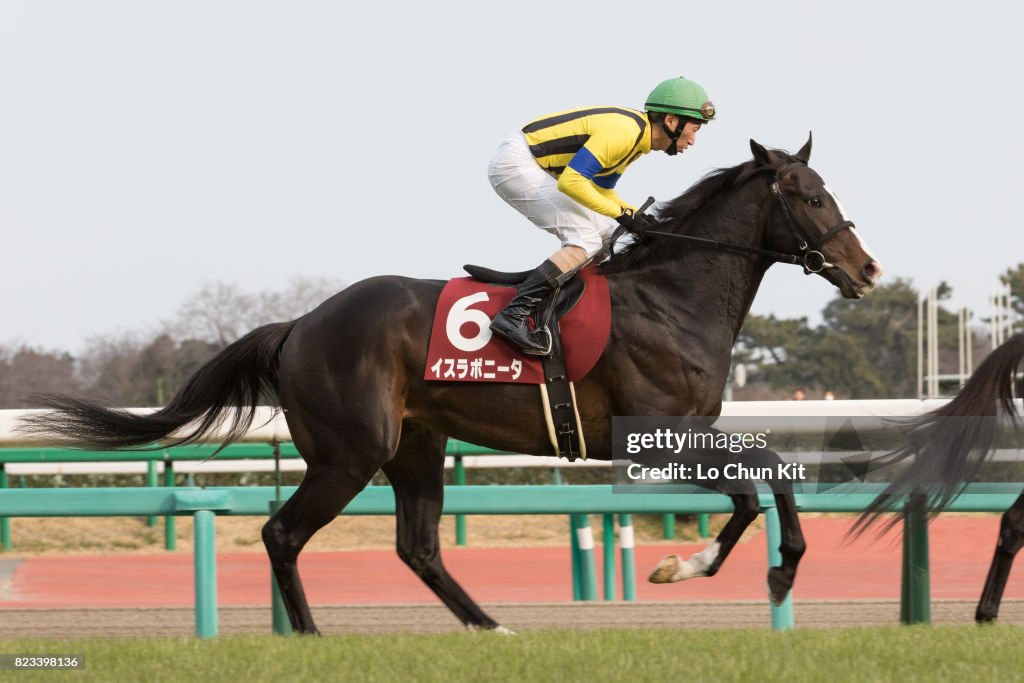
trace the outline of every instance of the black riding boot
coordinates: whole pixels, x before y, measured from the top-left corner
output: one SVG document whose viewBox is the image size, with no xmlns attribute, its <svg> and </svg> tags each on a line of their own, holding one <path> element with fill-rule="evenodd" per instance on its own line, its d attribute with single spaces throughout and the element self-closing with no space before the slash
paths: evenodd
<svg viewBox="0 0 1024 683">
<path fill-rule="evenodd" d="M 527 320 L 535 311 L 539 303 L 557 287 L 571 277 L 573 273 L 564 274 L 551 260 L 547 260 L 532 271 L 520 285 L 516 296 L 494 318 L 489 327 L 492 332 L 519 347 L 527 354 L 544 356 L 550 353 L 551 340 L 547 333 L 528 328 Z"/>
</svg>

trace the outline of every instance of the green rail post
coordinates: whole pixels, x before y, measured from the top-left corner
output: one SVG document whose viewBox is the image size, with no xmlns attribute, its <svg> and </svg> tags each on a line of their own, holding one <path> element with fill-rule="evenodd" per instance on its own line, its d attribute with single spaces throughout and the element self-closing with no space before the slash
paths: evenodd
<svg viewBox="0 0 1024 683">
<path fill-rule="evenodd" d="M 154 487 L 158 486 L 158 478 L 157 463 L 153 460 L 149 460 L 147 463 L 146 486 L 149 487 Z M 149 527 L 153 527 L 157 525 L 157 516 L 148 516 L 145 524 Z"/>
<path fill-rule="evenodd" d="M 615 542 L 614 517 L 611 513 L 602 515 L 603 523 L 602 531 L 603 535 L 602 541 L 603 551 L 603 572 L 604 600 L 609 601 L 615 600 Z"/>
<path fill-rule="evenodd" d="M 271 568 L 271 587 L 272 627 L 273 633 L 280 635 L 288 635 L 293 633 L 293 628 L 284 603 L 283 598 L 276 577 Z M 269 511 L 271 516 L 277 513 L 285 503 L 281 496 L 282 477 L 280 465 L 280 445 L 275 442 L 272 444 L 275 468 L 275 492 L 274 499 L 269 502 Z"/>
<path fill-rule="evenodd" d="M 663 513 L 663 538 L 666 540 L 673 540 L 675 537 L 675 515 L 672 513 Z"/>
<path fill-rule="evenodd" d="M 281 489 L 283 481 L 281 467 L 281 463 L 280 444 L 277 442 L 271 442 L 274 463 L 275 500 L 281 500 Z"/>
<path fill-rule="evenodd" d="M 217 637 L 218 631 L 215 537 L 215 514 L 208 510 L 200 510 L 194 513 L 194 561 L 195 583 L 195 611 L 196 635 L 201 638 Z"/>
<path fill-rule="evenodd" d="M 467 541 L 466 519 L 465 515 L 457 514 L 455 518 L 456 542 L 456 546 L 465 546 Z M 466 482 L 465 470 L 462 457 L 461 455 L 454 455 L 454 473 L 455 485 L 464 486 Z"/>
<path fill-rule="evenodd" d="M 563 483 L 560 468 L 556 467 L 552 467 L 551 476 L 551 485 L 560 485 Z"/>
<path fill-rule="evenodd" d="M 164 517 L 164 523 L 165 551 L 176 551 L 176 517 L 172 515 L 168 515 Z M 172 460 L 167 459 L 164 461 L 163 484 L 166 487 L 174 487 L 175 483 L 175 476 Z"/>
<path fill-rule="evenodd" d="M 631 514 L 619 514 L 619 535 L 622 571 L 622 583 L 623 601 L 636 601 L 634 542 L 634 532 Z"/>
<path fill-rule="evenodd" d="M 585 601 L 597 601 L 596 565 L 595 567 L 593 532 L 590 525 L 589 518 L 586 514 L 577 514 L 577 524 L 576 532 L 579 544 L 581 591 L 581 599 Z"/>
<path fill-rule="evenodd" d="M 709 521 L 709 513 L 700 513 L 698 516 L 698 534 L 701 539 L 706 539 L 710 538 Z"/>
<path fill-rule="evenodd" d="M 901 621 L 906 624 L 931 624 L 930 598 L 929 538 L 924 496 L 919 494 L 908 498 L 904 513 L 901 612 Z"/>
<path fill-rule="evenodd" d="M 145 475 L 145 486 L 157 486 L 157 462 L 153 460 L 146 462 Z M 157 405 L 164 405 L 164 371 L 160 370 L 157 374 Z M 173 533 L 173 529 L 174 523 L 170 521 L 172 517 L 164 517 L 164 550 L 174 550 L 174 541 L 168 542 L 168 532 L 167 527 L 169 523 L 172 527 L 170 532 Z M 157 526 L 157 517 L 147 517 L 145 521 L 145 526 Z M 167 470 L 166 465 L 164 469 L 165 474 L 164 485 L 167 485 L 166 474 Z M 164 460 L 168 459 L 167 451 L 164 451 Z M 170 485 L 174 486 L 174 480 L 172 477 Z"/>
<path fill-rule="evenodd" d="M 900 607 L 900 622 L 903 624 L 908 624 L 910 620 L 909 607 L 909 597 L 910 593 L 908 584 L 909 578 L 909 573 L 907 570 L 907 562 L 909 537 L 905 527 L 902 537 L 901 576 Z M 906 520 L 904 520 L 904 527 L 906 526 Z"/>
<path fill-rule="evenodd" d="M 582 599 L 582 589 L 580 552 L 579 541 L 577 533 L 577 520 L 575 515 L 569 514 L 570 533 L 571 568 L 572 578 L 573 600 L 578 601 Z"/>
<path fill-rule="evenodd" d="M 0 548 L 4 552 L 10 552 L 12 549 L 12 543 L 10 521 L 9 517 L 0 517 Z M 5 489 L 9 487 L 8 473 L 5 468 L 6 463 L 0 463 L 0 489 Z"/>
<path fill-rule="evenodd" d="M 271 569 L 271 585 L 272 623 L 273 633 L 280 635 L 288 635 L 294 632 L 287 613 L 277 580 Z M 269 502 L 269 509 L 272 516 L 284 505 L 285 501 L 279 500 L 274 500 Z"/>
<path fill-rule="evenodd" d="M 766 541 L 769 567 L 776 567 L 782 565 L 782 559 L 780 550 L 781 534 L 781 527 L 777 508 L 773 505 L 764 509 L 766 521 Z M 772 628 L 779 631 L 790 630 L 794 629 L 794 622 L 792 600 L 792 590 L 780 605 L 771 603 L 770 607 Z"/>
</svg>

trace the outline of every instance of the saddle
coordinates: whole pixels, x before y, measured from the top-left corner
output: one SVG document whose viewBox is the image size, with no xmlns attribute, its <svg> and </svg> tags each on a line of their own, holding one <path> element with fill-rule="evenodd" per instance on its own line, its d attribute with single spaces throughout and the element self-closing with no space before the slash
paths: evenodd
<svg viewBox="0 0 1024 683">
<path fill-rule="evenodd" d="M 535 329 L 546 328 L 551 336 L 551 353 L 540 359 L 543 368 L 544 382 L 539 384 L 546 423 L 551 442 L 558 457 L 566 457 L 571 463 L 578 457 L 586 460 L 586 448 L 576 403 L 573 384 L 569 381 L 558 320 L 575 307 L 584 294 L 585 284 L 582 279 L 577 277 L 557 289 L 537 307 L 533 317 Z M 476 280 L 489 284 L 513 287 L 523 282 L 531 271 L 503 272 L 473 265 L 465 265 L 464 270 Z"/>
<path fill-rule="evenodd" d="M 502 286 L 516 287 L 523 282 L 532 271 L 508 272 L 497 271 L 485 267 L 468 264 L 463 266 L 464 270 L 472 277 L 481 282 Z M 585 283 L 578 277 L 571 280 L 555 292 L 554 307 L 551 314 L 557 320 L 573 309 L 582 297 L 585 290 Z M 551 303 L 551 296 L 538 306 L 533 322 L 540 324 L 538 318 L 545 314 Z"/>
</svg>

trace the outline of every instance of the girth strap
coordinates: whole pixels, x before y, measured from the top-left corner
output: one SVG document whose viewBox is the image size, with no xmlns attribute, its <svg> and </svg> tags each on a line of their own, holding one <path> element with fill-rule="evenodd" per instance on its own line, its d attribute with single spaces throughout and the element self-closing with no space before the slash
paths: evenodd
<svg viewBox="0 0 1024 683">
<path fill-rule="evenodd" d="M 557 457 L 566 457 L 570 462 L 578 458 L 586 459 L 586 450 L 582 427 L 576 407 L 574 388 L 568 377 L 560 335 L 558 321 L 553 319 L 548 327 L 551 340 L 551 353 L 541 359 L 544 373 L 544 382 L 540 387 L 544 415 L 550 439 Z"/>
</svg>

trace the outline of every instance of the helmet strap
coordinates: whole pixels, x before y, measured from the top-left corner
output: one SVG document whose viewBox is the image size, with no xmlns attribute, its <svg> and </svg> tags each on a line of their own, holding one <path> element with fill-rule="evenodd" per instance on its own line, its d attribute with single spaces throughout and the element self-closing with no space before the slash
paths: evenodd
<svg viewBox="0 0 1024 683">
<path fill-rule="evenodd" d="M 668 147 L 664 151 L 670 156 L 675 156 L 678 152 L 676 144 L 681 135 L 685 126 L 684 118 L 677 116 L 677 127 L 676 131 L 669 130 L 664 117 L 661 121 L 661 127 L 670 140 Z"/>
</svg>

